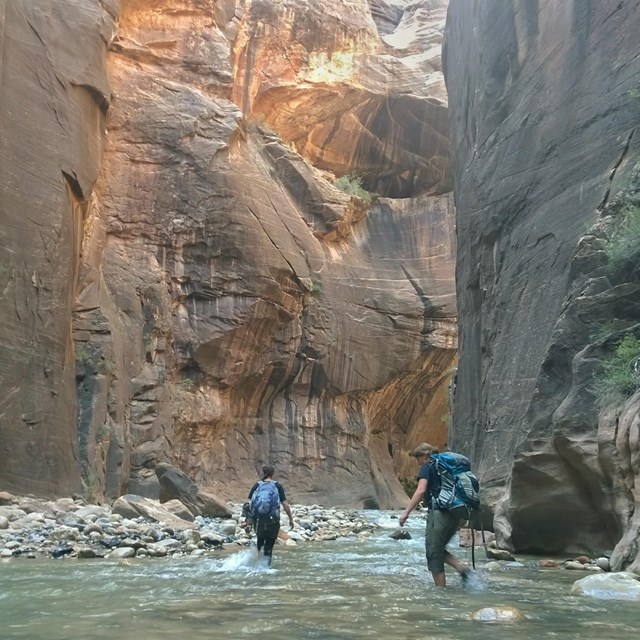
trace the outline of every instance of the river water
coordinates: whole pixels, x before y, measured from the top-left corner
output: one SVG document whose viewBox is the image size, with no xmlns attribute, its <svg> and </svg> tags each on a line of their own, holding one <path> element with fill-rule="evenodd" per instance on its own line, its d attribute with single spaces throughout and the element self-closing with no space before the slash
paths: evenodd
<svg viewBox="0 0 640 640">
<path fill-rule="evenodd" d="M 463 589 L 455 572 L 448 574 L 449 587 L 436 590 L 424 565 L 423 540 L 424 522 L 418 518 L 409 519 L 412 540 L 396 541 L 388 537 L 397 526 L 397 514 L 368 512 L 368 516 L 385 527 L 372 537 L 275 547 L 273 567 L 263 568 L 253 549 L 245 549 L 224 557 L 106 560 L 12 560 L 0 564 L 0 640 L 196 640 L 221 638 L 275 640 L 346 640 L 372 638 L 462 640 L 533 638 L 579 638 L 583 640 L 612 640 L 635 637 L 640 621 L 640 608 L 637 603 L 599 600 L 569 594 L 571 584 L 586 573 L 561 570 L 538 570 L 533 562 L 492 573 L 480 571 L 481 587 L 473 591 Z M 509 625 L 470 621 L 472 612 L 487 606 L 516 606 L 525 620 Z M 452 549 L 455 553 L 470 560 L 470 550 Z M 477 560 L 484 562 L 484 552 L 479 550 Z"/>
</svg>

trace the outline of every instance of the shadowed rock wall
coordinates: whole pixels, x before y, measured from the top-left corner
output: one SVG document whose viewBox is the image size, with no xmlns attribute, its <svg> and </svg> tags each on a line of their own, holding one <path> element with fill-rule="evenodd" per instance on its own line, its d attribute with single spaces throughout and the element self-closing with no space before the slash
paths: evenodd
<svg viewBox="0 0 640 640">
<path fill-rule="evenodd" d="M 116 25 L 107 3 L 91 2 L 75 3 L 71 13 L 69 4 L 54 1 L 1 3 L 0 10 L 0 316 L 2 339 L 0 343 L 0 476 L 4 488 L 13 491 L 27 490 L 45 494 L 67 494 L 80 488 L 76 423 L 75 362 L 71 331 L 71 318 L 86 205 L 96 179 L 102 158 L 103 133 L 110 89 L 106 71 L 106 51 Z"/>
<path fill-rule="evenodd" d="M 638 443 L 621 447 L 614 426 L 618 414 L 599 410 L 593 392 L 593 381 L 616 340 L 610 330 L 608 341 L 594 342 L 598 326 L 614 319 L 622 330 L 638 322 L 637 306 L 605 272 L 604 246 L 609 203 L 638 158 L 639 104 L 633 93 L 640 83 L 640 61 L 637 49 L 640 8 L 633 2 L 516 2 L 451 0 L 448 15 L 444 59 L 451 110 L 458 235 L 457 289 L 460 318 L 460 354 L 451 445 L 470 454 L 479 468 L 500 543 L 519 550 L 559 551 L 612 549 L 628 525 L 634 502 L 633 492 L 619 482 L 624 467 L 627 480 Z"/>
<path fill-rule="evenodd" d="M 446 100 L 438 53 L 445 2 L 242 2 L 203 0 L 82 2 L 82 37 L 74 44 L 71 17 L 78 13 L 78 0 L 19 9 L 47 20 L 18 22 L 30 39 L 59 42 L 73 51 L 73 60 L 60 63 L 65 73 L 79 65 L 84 111 L 75 113 L 74 92 L 59 106 L 51 102 L 65 79 L 53 52 L 41 60 L 25 56 L 34 78 L 15 105 L 42 104 L 32 155 L 16 159 L 16 176 L 44 177 L 42 142 L 70 110 L 65 136 L 50 148 L 52 168 L 45 184 L 65 205 L 58 219 L 51 217 L 49 203 L 34 211 L 32 237 L 45 220 L 67 260 L 46 263 L 49 289 L 30 282 L 34 269 L 23 234 L 25 309 L 39 323 L 33 290 L 45 290 L 60 313 L 44 334 L 57 345 L 45 356 L 17 314 L 12 335 L 29 342 L 21 355 L 10 346 L 7 359 L 50 358 L 53 375 L 67 377 L 37 395 L 23 370 L 6 371 L 6 380 L 48 415 L 41 427 L 59 448 L 60 461 L 48 470 L 51 482 L 43 486 L 23 473 L 26 442 L 38 447 L 48 440 L 14 428 L 7 438 L 2 460 L 16 457 L 12 490 L 54 493 L 77 487 L 80 473 L 86 492 L 96 497 L 134 493 L 157 496 L 156 465 L 164 460 L 177 465 L 204 488 L 230 498 L 243 498 L 261 463 L 272 461 L 294 500 L 361 506 L 398 506 L 407 499 L 396 477 L 416 473 L 406 451 L 423 438 L 444 445 L 448 410 L 446 389 L 456 347 L 453 218 L 449 186 Z M 370 202 L 343 194 L 331 182 L 344 172 L 359 175 L 374 195 Z M 8 129 L 22 119 L 15 109 L 2 109 Z M 56 80 L 43 86 L 43 65 Z M 69 149 L 68 167 L 60 158 Z"/>
</svg>

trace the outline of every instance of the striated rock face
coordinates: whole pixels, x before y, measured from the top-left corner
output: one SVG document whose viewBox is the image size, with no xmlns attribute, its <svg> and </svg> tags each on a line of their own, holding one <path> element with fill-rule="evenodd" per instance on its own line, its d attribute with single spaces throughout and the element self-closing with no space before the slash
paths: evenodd
<svg viewBox="0 0 640 640">
<path fill-rule="evenodd" d="M 608 205 L 638 160 L 638 102 L 634 95 L 640 80 L 637 38 L 640 16 L 636 6 L 615 1 L 503 3 L 497 0 L 471 3 L 452 0 L 448 15 L 444 60 L 451 107 L 459 246 L 457 277 L 461 348 L 451 445 L 467 452 L 479 467 L 500 545 L 520 550 L 612 549 L 626 531 L 632 531 L 621 565 L 630 563 L 637 552 L 637 525 L 630 522 L 635 499 L 631 488 L 637 481 L 638 446 L 627 409 L 600 410 L 593 393 L 594 377 L 601 373 L 602 361 L 624 334 L 639 322 L 637 275 L 626 282 L 613 279 L 605 268 L 604 246 L 614 212 Z"/>
<path fill-rule="evenodd" d="M 27 454 L 15 455 L 16 443 L 25 443 L 24 430 L 12 432 L 2 455 L 16 457 L 14 476 L 0 472 L 10 489 L 50 492 L 77 484 L 79 466 L 87 492 L 115 497 L 125 492 L 157 497 L 159 489 L 154 467 L 167 460 L 204 488 L 223 497 L 244 498 L 262 462 L 272 461 L 292 500 L 359 506 L 398 506 L 407 499 L 396 477 L 416 474 L 406 451 L 425 438 L 442 446 L 446 438 L 448 372 L 456 355 L 453 212 L 449 189 L 446 101 L 438 57 L 446 2 L 222 2 L 210 0 L 122 1 L 116 34 L 113 30 L 116 3 L 65 0 L 53 14 L 74 15 L 80 3 L 88 17 L 82 33 L 95 49 L 73 61 L 97 59 L 95 76 L 84 80 L 87 110 L 68 123 L 78 138 L 66 173 L 75 179 L 59 180 L 66 218 L 77 222 L 65 228 L 44 205 L 34 217 L 35 229 L 45 219 L 67 250 L 66 273 L 49 267 L 48 276 L 62 292 L 47 293 L 60 306 L 59 325 L 46 331 L 58 350 L 42 354 L 16 318 L 14 333 L 26 350 L 67 373 L 57 397 L 38 396 L 36 405 L 51 414 L 43 427 L 60 446 L 61 468 L 49 470 L 53 485 L 36 485 L 20 470 Z M 335 175 L 358 174 L 373 198 L 350 197 L 332 185 Z M 41 141 L 63 111 L 42 98 Z M 52 16 L 46 26 L 55 42 L 72 42 Z M 32 269 L 25 243 L 23 286 L 31 294 Z M 110 90 L 101 84 L 107 42 Z M 39 88 L 30 86 L 19 104 L 35 102 Z M 51 149 L 53 165 L 59 173 L 61 143 Z M 33 394 L 18 370 L 13 386 Z M 77 124 L 85 119 L 96 127 L 89 134 Z M 25 32 L 46 39 L 37 28 L 24 26 Z M 64 411 L 52 411 L 65 393 Z M 44 73 L 30 60 L 35 78 Z M 60 74 L 49 56 L 52 75 Z M 38 167 L 37 147 L 30 160 Z"/>
<path fill-rule="evenodd" d="M 87 201 L 97 177 L 102 158 L 103 134 L 110 90 L 106 69 L 106 51 L 116 26 L 108 2 L 17 1 L 0 5 L 0 311 L 2 339 L 0 343 L 0 480 L 5 489 L 65 494 L 80 488 L 76 418 L 75 363 L 71 331 L 71 317 Z"/>
</svg>

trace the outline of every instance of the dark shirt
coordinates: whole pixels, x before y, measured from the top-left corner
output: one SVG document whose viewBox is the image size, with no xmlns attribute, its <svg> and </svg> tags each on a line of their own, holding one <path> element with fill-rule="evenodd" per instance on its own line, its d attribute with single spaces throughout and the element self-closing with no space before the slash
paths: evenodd
<svg viewBox="0 0 640 640">
<path fill-rule="evenodd" d="M 438 495 L 440 487 L 440 479 L 438 474 L 432 461 L 428 462 L 428 463 L 421 465 L 418 473 L 417 480 L 423 479 L 427 479 L 427 493 L 423 500 L 429 507 L 431 506 L 432 498 Z"/>
<path fill-rule="evenodd" d="M 278 491 L 280 502 L 283 503 L 286 499 L 285 491 L 280 483 L 276 481 L 270 481 L 275 484 Z M 259 485 L 259 482 L 256 482 L 252 487 L 249 493 L 248 498 L 250 502 L 253 494 Z"/>
</svg>

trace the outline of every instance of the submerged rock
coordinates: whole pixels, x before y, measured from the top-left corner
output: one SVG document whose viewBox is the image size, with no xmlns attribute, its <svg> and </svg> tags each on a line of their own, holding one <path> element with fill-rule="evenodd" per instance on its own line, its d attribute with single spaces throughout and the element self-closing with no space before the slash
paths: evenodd
<svg viewBox="0 0 640 640">
<path fill-rule="evenodd" d="M 498 560 L 515 561 L 515 557 L 508 550 L 502 549 L 496 549 L 489 547 L 486 550 L 487 558 Z"/>
<path fill-rule="evenodd" d="M 411 535 L 407 530 L 403 529 L 398 529 L 388 536 L 392 539 L 397 540 L 406 540 L 411 539 Z"/>
<path fill-rule="evenodd" d="M 550 559 L 543 559 L 538 562 L 538 566 L 541 568 L 557 568 L 559 565 L 558 561 Z"/>
<path fill-rule="evenodd" d="M 640 602 L 640 576 L 631 572 L 619 572 L 617 573 L 605 573 L 590 575 L 575 582 L 571 588 L 571 593 L 589 596 L 599 599 L 614 600 L 628 600 Z"/>
<path fill-rule="evenodd" d="M 517 608 L 511 607 L 486 607 L 474 612 L 471 616 L 471 620 L 480 622 L 503 623 L 513 623 L 523 620 L 523 615 Z"/>
</svg>

